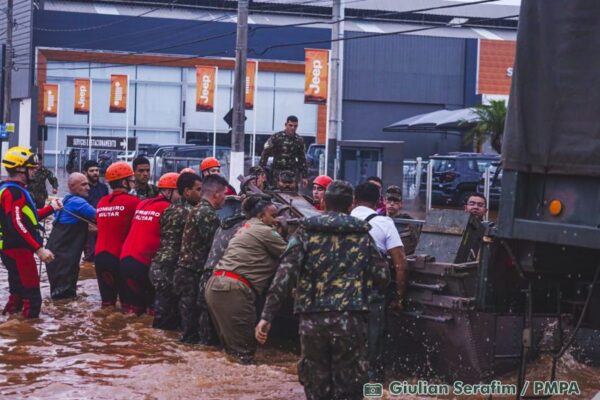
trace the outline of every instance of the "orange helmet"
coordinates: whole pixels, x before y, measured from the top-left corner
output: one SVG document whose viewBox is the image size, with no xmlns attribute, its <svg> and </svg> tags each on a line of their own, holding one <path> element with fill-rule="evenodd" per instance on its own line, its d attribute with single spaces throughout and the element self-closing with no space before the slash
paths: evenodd
<svg viewBox="0 0 600 400">
<path fill-rule="evenodd" d="M 192 168 L 188 167 L 184 168 L 180 171 L 180 174 L 187 173 L 191 173 L 195 174 L 196 173 Z"/>
<path fill-rule="evenodd" d="M 134 175 L 134 172 L 132 168 L 128 163 L 123 161 L 119 161 L 111 164 L 107 169 L 105 174 L 105 178 L 107 182 L 111 182 L 120 180 Z"/>
<path fill-rule="evenodd" d="M 319 175 L 321 176 L 318 176 L 314 179 L 313 184 L 316 184 L 321 186 L 326 189 L 333 180 L 329 176 L 323 175 Z"/>
<path fill-rule="evenodd" d="M 157 185 L 159 189 L 177 189 L 177 180 L 180 174 L 175 172 L 171 172 L 163 175 L 160 178 Z"/>
<path fill-rule="evenodd" d="M 220 168 L 221 166 L 218 160 L 214 157 L 208 157 L 203 159 L 200 165 L 200 171 L 202 172 L 211 168 L 218 167 Z"/>
</svg>

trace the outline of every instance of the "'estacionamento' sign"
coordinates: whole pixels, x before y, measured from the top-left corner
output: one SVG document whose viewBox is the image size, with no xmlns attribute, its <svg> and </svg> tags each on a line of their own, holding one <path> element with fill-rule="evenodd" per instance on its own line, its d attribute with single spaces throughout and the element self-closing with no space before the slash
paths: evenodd
<svg viewBox="0 0 600 400">
<path fill-rule="evenodd" d="M 104 137 L 94 136 L 92 139 L 92 149 L 101 150 L 106 150 L 125 151 L 126 147 L 126 142 L 124 137 Z M 89 148 L 88 136 L 75 136 L 67 135 L 67 147 L 76 148 L 81 148 L 85 149 Z M 128 137 L 128 149 L 131 150 L 136 149 L 137 145 L 137 137 Z"/>
</svg>

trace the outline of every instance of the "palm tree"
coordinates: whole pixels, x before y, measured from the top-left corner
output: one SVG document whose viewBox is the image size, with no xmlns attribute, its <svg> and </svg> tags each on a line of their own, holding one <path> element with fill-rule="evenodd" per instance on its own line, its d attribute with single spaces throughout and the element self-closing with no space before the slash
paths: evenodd
<svg viewBox="0 0 600 400">
<path fill-rule="evenodd" d="M 489 135 L 491 139 L 491 146 L 496 152 L 501 153 L 502 139 L 505 123 L 507 108 L 504 100 L 491 100 L 489 104 L 483 104 L 475 106 L 471 109 L 479 117 L 479 121 L 470 130 L 466 132 L 464 139 L 465 143 L 473 142 L 474 151 L 481 153 L 483 145 Z"/>
</svg>

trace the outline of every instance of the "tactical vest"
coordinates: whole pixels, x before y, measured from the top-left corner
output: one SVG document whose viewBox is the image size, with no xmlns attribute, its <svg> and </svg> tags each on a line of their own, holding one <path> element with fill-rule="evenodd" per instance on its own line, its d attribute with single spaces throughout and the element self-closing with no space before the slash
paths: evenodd
<svg viewBox="0 0 600 400">
<path fill-rule="evenodd" d="M 367 233 L 362 232 L 352 233 L 336 233 L 313 231 L 308 231 L 303 234 L 301 241 L 305 251 L 305 261 L 301 268 L 296 289 L 294 313 L 301 313 L 335 311 L 368 311 L 369 296 L 373 285 L 372 277 L 369 275 L 373 242 Z"/>
</svg>

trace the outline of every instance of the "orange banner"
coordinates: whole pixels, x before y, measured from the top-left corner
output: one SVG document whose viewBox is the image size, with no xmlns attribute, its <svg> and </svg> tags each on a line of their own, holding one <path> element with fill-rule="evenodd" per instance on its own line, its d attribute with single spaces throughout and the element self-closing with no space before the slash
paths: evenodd
<svg viewBox="0 0 600 400">
<path fill-rule="evenodd" d="M 257 61 L 248 61 L 247 64 L 246 76 L 245 95 L 245 108 L 251 111 L 254 107 L 254 101 L 256 86 L 256 79 L 258 63 Z"/>
<path fill-rule="evenodd" d="M 110 92 L 110 104 L 109 111 L 116 113 L 124 113 L 127 109 L 128 75 L 111 75 Z"/>
<path fill-rule="evenodd" d="M 214 103 L 216 84 L 217 67 L 197 66 L 196 69 L 196 111 L 207 112 L 214 112 Z"/>
<path fill-rule="evenodd" d="M 321 49 L 305 49 L 305 103 L 322 104 L 326 104 L 328 96 L 328 76 L 329 72 L 328 68 L 329 58 L 329 50 Z"/>
<path fill-rule="evenodd" d="M 75 114 L 88 114 L 90 110 L 90 79 L 75 79 L 74 109 Z"/>
<path fill-rule="evenodd" d="M 57 84 L 43 84 L 43 115 L 49 117 L 56 117 L 58 112 L 58 92 L 59 88 Z"/>
</svg>

